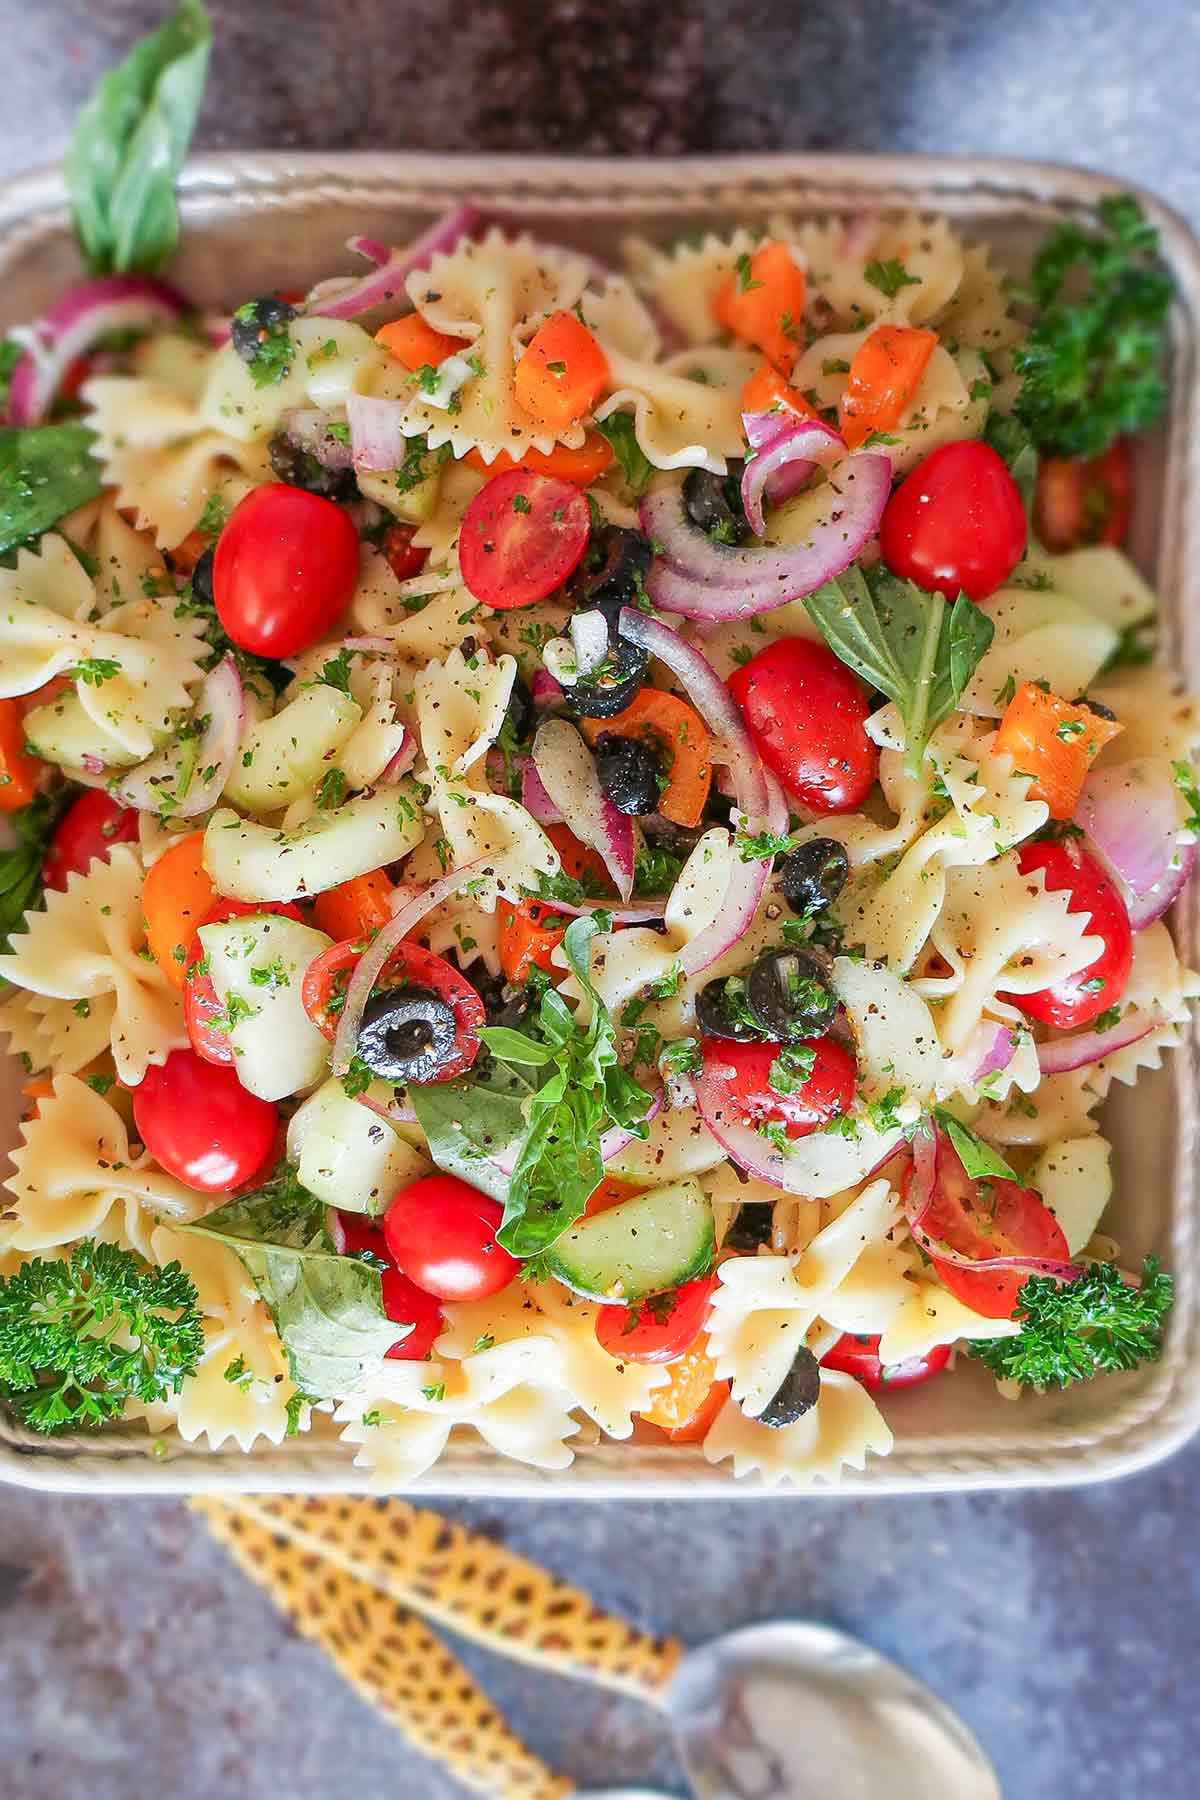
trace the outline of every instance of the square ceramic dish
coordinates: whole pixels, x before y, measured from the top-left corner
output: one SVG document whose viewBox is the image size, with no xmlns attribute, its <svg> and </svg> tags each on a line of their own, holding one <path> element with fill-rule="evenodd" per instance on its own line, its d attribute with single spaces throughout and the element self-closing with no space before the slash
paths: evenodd
<svg viewBox="0 0 1200 1800">
<path fill-rule="evenodd" d="M 876 208 L 944 210 L 996 250 L 1000 263 L 1021 268 L 1040 233 L 1064 216 L 1085 214 L 1114 184 L 1079 170 L 1021 162 L 805 155 L 640 162 L 253 153 L 195 159 L 183 177 L 184 242 L 171 272 L 194 301 L 210 307 L 256 292 L 300 286 L 348 266 L 343 242 L 352 231 L 402 243 L 460 197 L 604 256 L 628 230 L 665 238 L 691 228 L 758 220 L 780 209 L 806 216 Z M 840 1486 L 848 1494 L 1071 1483 L 1125 1473 L 1168 1454 L 1200 1423 L 1200 1204 L 1196 1181 L 1197 1043 L 1194 1033 L 1162 1070 L 1110 1100 L 1105 1122 L 1115 1144 L 1116 1198 L 1108 1218 L 1131 1263 L 1156 1252 L 1176 1276 L 1178 1299 L 1163 1359 L 1138 1371 L 1016 1404 L 1000 1398 L 982 1368 L 966 1363 L 948 1380 L 885 1400 L 897 1447 Z M 1181 220 L 1143 193 L 1178 284 L 1171 409 L 1163 428 L 1138 447 L 1133 554 L 1162 597 L 1162 656 L 1200 686 L 1200 387 L 1200 246 Z M 38 1440 L 0 1413 L 0 1479 L 34 1487 L 92 1492 L 351 1491 L 366 1485 L 327 1417 L 305 1436 L 252 1454 L 173 1443 L 163 1455 L 140 1427 L 87 1437 Z M 769 1490 L 706 1464 L 699 1449 L 585 1443 L 568 1472 L 547 1474 L 498 1457 L 468 1431 L 420 1484 L 424 1492 L 539 1497 L 753 1496 Z M 0 189 L 0 319 L 6 324 L 34 316 L 78 271 L 61 180 L 49 171 Z M 0 1072 L 0 1146 L 15 1142 L 17 1065 Z M 1195 890 L 1173 920 L 1181 946 L 1196 961 L 1199 905 Z"/>
</svg>

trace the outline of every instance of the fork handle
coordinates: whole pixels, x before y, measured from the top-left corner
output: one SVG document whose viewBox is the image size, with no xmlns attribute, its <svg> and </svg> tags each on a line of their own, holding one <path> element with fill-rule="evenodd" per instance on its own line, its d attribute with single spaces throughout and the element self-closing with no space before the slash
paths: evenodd
<svg viewBox="0 0 1200 1800">
<path fill-rule="evenodd" d="M 199 1495 L 190 1503 L 243 1570 L 267 1591 L 304 1637 L 320 1645 L 346 1681 L 420 1752 L 448 1770 L 464 1787 L 487 1800 L 564 1800 L 576 1791 L 571 1782 L 556 1775 L 522 1743 L 458 1659 L 418 1619 L 397 1605 L 393 1597 L 333 1566 L 324 1553 L 310 1553 L 277 1522 L 269 1523 L 250 1508 Z"/>
<path fill-rule="evenodd" d="M 397 1499 L 272 1495 L 239 1497 L 237 1503 L 267 1525 L 432 1620 L 504 1656 L 599 1684 L 654 1704 L 683 1654 L 676 1639 L 655 1637 L 595 1605 L 582 1591 L 523 1557 L 459 1525 Z"/>
</svg>

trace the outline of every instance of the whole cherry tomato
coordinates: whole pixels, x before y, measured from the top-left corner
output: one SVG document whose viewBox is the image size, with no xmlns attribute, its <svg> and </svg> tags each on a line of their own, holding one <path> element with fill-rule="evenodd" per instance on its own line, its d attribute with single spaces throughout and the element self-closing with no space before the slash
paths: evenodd
<svg viewBox="0 0 1200 1800">
<path fill-rule="evenodd" d="M 235 508 L 218 539 L 212 570 L 214 600 L 221 625 L 236 645 L 255 654 L 275 658 L 293 656 L 319 640 L 345 610 L 353 594 L 358 574 L 359 540 L 350 516 L 334 502 L 289 484 L 273 483 L 254 488 Z"/>
<path fill-rule="evenodd" d="M 851 671 L 824 645 L 802 638 L 783 638 L 766 647 L 731 675 L 727 684 L 761 756 L 792 794 L 813 810 L 824 813 L 855 811 L 864 803 L 877 775 L 879 751 L 863 729 L 870 707 L 862 687 Z"/>
<path fill-rule="evenodd" d="M 1004 585 L 1024 553 L 1027 528 L 1022 497 L 1002 458 L 988 445 L 973 438 L 942 445 L 917 465 L 895 490 L 883 515 L 880 531 L 883 558 L 893 573 L 930 592 L 937 590 L 953 601 L 961 589 L 974 601 L 985 597 Z"/>
<path fill-rule="evenodd" d="M 224 899 L 202 919 L 190 942 L 184 966 L 183 1001 L 184 1021 L 192 1048 L 205 1061 L 215 1064 L 233 1064 L 234 1054 L 228 1026 L 224 1024 L 226 1014 L 206 966 L 203 945 L 197 932 L 205 925 L 221 923 L 233 918 L 265 913 L 282 915 L 297 920 L 303 919 L 300 911 L 294 904 L 277 902 L 246 903 Z"/>
<path fill-rule="evenodd" d="M 444 1301 L 461 1302 L 487 1298 L 507 1286 L 516 1275 L 520 1263 L 495 1241 L 504 1208 L 457 1177 L 433 1174 L 398 1192 L 385 1215 L 383 1229 L 393 1261 L 420 1289 Z"/>
<path fill-rule="evenodd" d="M 565 581 L 583 557 L 589 539 L 590 513 L 585 495 L 569 483 L 523 469 L 515 469 L 492 478 L 468 505 L 463 517 L 459 541 L 459 557 L 464 582 L 476 600 L 499 609 L 523 608 L 547 597 Z"/>
<path fill-rule="evenodd" d="M 911 1387 L 928 1380 L 946 1367 L 950 1354 L 950 1346 L 938 1346 L 921 1355 L 908 1358 L 900 1362 L 884 1365 L 879 1358 L 880 1336 L 845 1333 L 821 1359 L 821 1366 L 849 1374 L 870 1391 Z"/>
<path fill-rule="evenodd" d="M 703 1080 L 715 1101 L 752 1126 L 774 1122 L 782 1123 L 789 1140 L 807 1136 L 853 1106 L 857 1066 L 851 1053 L 833 1037 L 821 1037 L 790 1045 L 705 1038 L 700 1041 L 704 1063 Z M 772 1065 L 784 1051 L 800 1052 L 810 1049 L 815 1057 L 810 1075 L 792 1093 L 780 1094 L 769 1084 Z"/>
<path fill-rule="evenodd" d="M 1046 891 L 1070 893 L 1069 914 L 1090 914 L 1086 935 L 1101 938 L 1104 948 L 1100 955 L 1084 969 L 1034 993 L 1000 995 L 1029 1016 L 1063 1032 L 1090 1022 L 1120 1000 L 1129 978 L 1132 961 L 1132 932 L 1126 907 L 1115 884 L 1095 860 L 1073 842 L 1030 842 L 1021 847 L 1018 858 L 1021 874 L 1043 871 Z"/>
<path fill-rule="evenodd" d="M 419 945 L 403 939 L 391 952 L 373 992 L 404 984 L 427 988 L 448 1005 L 454 1015 L 457 1054 L 440 1066 L 436 1081 L 450 1080 L 466 1071 L 474 1062 L 479 1050 L 478 1028 L 486 1022 L 486 1008 L 476 989 L 447 960 Z M 334 1038 L 339 1014 L 351 977 L 367 946 L 363 939 L 354 939 L 330 946 L 306 968 L 301 987 L 301 999 L 306 1012 L 327 1038 Z"/>
<path fill-rule="evenodd" d="M 1037 534 L 1046 548 L 1059 554 L 1087 544 L 1119 545 L 1124 541 L 1129 521 L 1131 496 L 1131 460 L 1127 439 L 1119 439 L 1096 459 L 1039 458 L 1034 500 L 1034 523 Z"/>
<path fill-rule="evenodd" d="M 215 1193 L 229 1192 L 247 1183 L 262 1167 L 274 1145 L 277 1122 L 275 1106 L 245 1091 L 232 1068 L 205 1061 L 189 1048 L 172 1051 L 162 1066 L 149 1068 L 133 1095 L 133 1114 L 137 1133 L 153 1158 L 170 1174 L 196 1190 Z"/>
<path fill-rule="evenodd" d="M 94 860 L 107 861 L 114 843 L 136 841 L 138 836 L 138 812 L 122 807 L 102 789 L 84 791 L 68 808 L 54 832 L 43 862 L 43 885 L 49 889 L 64 890 L 71 873 L 85 873 Z"/>
<path fill-rule="evenodd" d="M 607 1305 L 598 1310 L 595 1329 L 598 1343 L 617 1360 L 653 1364 L 673 1362 L 684 1354 L 697 1339 L 705 1325 L 717 1277 L 715 1273 L 683 1283 L 678 1288 L 649 1297 L 634 1307 Z"/>
<path fill-rule="evenodd" d="M 342 1213 L 340 1217 L 345 1236 L 347 1253 L 356 1255 L 367 1252 L 388 1266 L 380 1270 L 384 1311 L 388 1319 L 399 1324 L 409 1324 L 414 1328 L 385 1353 L 389 1359 L 423 1361 L 431 1355 L 435 1341 L 444 1328 L 444 1315 L 438 1300 L 418 1287 L 395 1266 L 382 1231 L 359 1216 Z"/>
</svg>

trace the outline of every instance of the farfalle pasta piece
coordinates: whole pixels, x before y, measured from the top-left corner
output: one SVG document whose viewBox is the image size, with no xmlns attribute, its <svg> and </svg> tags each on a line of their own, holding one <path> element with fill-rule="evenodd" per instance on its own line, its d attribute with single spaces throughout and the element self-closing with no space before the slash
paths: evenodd
<svg viewBox="0 0 1200 1800">
<path fill-rule="evenodd" d="M 417 576 L 400 581 L 381 552 L 365 541 L 361 547 L 358 583 L 347 615 L 355 631 L 365 636 L 386 638 L 398 656 L 417 665 L 445 657 L 462 641 L 477 605 L 455 570 L 427 569 Z"/>
<path fill-rule="evenodd" d="M 111 1000 L 111 1044 L 119 1077 L 130 1086 L 138 1085 L 150 1063 L 162 1063 L 171 1050 L 187 1043 L 178 993 L 153 959 L 144 957 L 145 935 L 141 898 L 144 870 L 138 853 L 128 844 L 117 844 L 106 862 L 94 862 L 86 874 L 72 874 L 64 891 L 47 891 L 44 910 L 25 914 L 25 930 L 12 936 L 12 952 L 0 958 L 0 977 L 50 999 L 73 1002 L 84 1015 L 92 1005 Z"/>
<path fill-rule="evenodd" d="M 29 1252 L 45 1251 L 87 1236 L 114 1237 L 149 1258 L 153 1231 L 163 1221 L 189 1222 L 206 1208 L 207 1197 L 163 1172 L 144 1151 L 131 1155 L 128 1132 L 119 1112 L 84 1082 L 69 1073 L 54 1078 L 52 1095 L 40 1097 L 35 1115 L 21 1126 L 21 1142 L 11 1153 L 12 1171 L 3 1182 L 9 1194 L 0 1223 L 0 1240 L 6 1247 Z"/>
<path fill-rule="evenodd" d="M 1017 1320 L 989 1318 L 976 1313 L 939 1283 L 920 1274 L 910 1274 L 903 1282 L 901 1300 L 882 1330 L 878 1354 L 882 1363 L 889 1365 L 927 1356 L 933 1349 L 963 1341 L 973 1341 L 1018 1335 L 1021 1326 Z"/>
<path fill-rule="evenodd" d="M 1044 1077 L 1032 1091 L 1013 1095 L 1005 1101 L 987 1101 L 976 1116 L 973 1129 L 993 1144 L 1026 1148 L 1042 1147 L 1058 1139 L 1082 1137 L 1098 1130 L 1090 1111 L 1100 1103 L 1087 1086 L 1088 1070 L 1082 1069 Z"/>
<path fill-rule="evenodd" d="M 1116 1002 L 1122 1026 L 1136 1027 L 1139 1023 L 1153 1019 L 1159 1021 L 1150 1032 L 1107 1057 L 1086 1067 L 1086 1086 L 1099 1101 L 1115 1081 L 1132 1086 L 1142 1071 L 1159 1067 L 1165 1051 L 1179 1046 L 1192 1013 L 1192 1003 L 1200 993 L 1200 975 L 1181 964 L 1168 928 L 1159 921 L 1133 935 L 1133 960 L 1126 987 Z"/>
<path fill-rule="evenodd" d="M 684 238 L 663 249 L 636 237 L 627 238 L 621 248 L 637 285 L 666 324 L 686 345 L 697 346 L 714 343 L 725 330 L 716 319 L 715 304 L 718 294 L 734 274 L 739 257 L 752 255 L 758 239 L 750 231 L 740 228 L 727 236 L 710 233 L 697 238 Z"/>
<path fill-rule="evenodd" d="M 925 326 L 932 323 L 952 302 L 963 283 L 966 270 L 964 245 L 946 218 L 924 219 L 912 213 L 893 220 L 862 218 L 857 220 L 798 225 L 794 232 L 795 242 L 807 260 L 809 281 L 833 323 L 846 330 L 883 321 Z"/>
<path fill-rule="evenodd" d="M 735 1478 L 756 1473 L 771 1487 L 787 1482 L 799 1487 L 837 1482 L 846 1466 L 862 1471 L 869 1454 L 888 1455 L 895 1439 L 869 1392 L 851 1376 L 824 1369 L 817 1405 L 791 1425 L 777 1430 L 746 1416 L 732 1399 L 722 1409 L 704 1441 L 703 1454 L 711 1465 L 731 1459 Z"/>
<path fill-rule="evenodd" d="M 729 459 L 744 454 L 745 439 L 741 421 L 741 391 L 758 364 L 758 358 L 744 349 L 706 347 L 678 353 L 659 361 L 635 357 L 614 349 L 607 351 L 612 390 L 595 411 L 601 421 L 619 410 L 632 412 L 636 441 L 649 462 L 658 470 L 697 467 L 724 474 Z"/>
</svg>

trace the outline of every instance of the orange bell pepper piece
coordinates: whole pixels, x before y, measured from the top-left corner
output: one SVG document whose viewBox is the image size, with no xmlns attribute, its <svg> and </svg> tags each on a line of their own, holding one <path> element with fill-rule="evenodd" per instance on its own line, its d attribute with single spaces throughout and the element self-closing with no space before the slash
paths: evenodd
<svg viewBox="0 0 1200 1800">
<path fill-rule="evenodd" d="M 500 962 L 506 980 L 517 983 L 527 980 L 531 967 L 540 968 L 557 980 L 564 973 L 552 960 L 553 952 L 561 942 L 570 918 L 556 911 L 552 902 L 525 900 L 515 906 L 501 902 L 498 908 Z M 546 834 L 559 852 L 563 872 L 578 881 L 586 877 L 611 893 L 612 881 L 599 854 L 579 842 L 563 822 L 546 827 Z"/>
<path fill-rule="evenodd" d="M 381 868 L 351 879 L 321 893 L 314 904 L 313 923 L 337 942 L 368 936 L 391 920 L 393 915 L 390 899 L 395 887 Z"/>
<path fill-rule="evenodd" d="M 428 324 L 419 313 L 414 312 L 382 326 L 375 334 L 375 339 L 409 370 L 415 370 L 426 366 L 437 367 L 451 355 L 467 348 L 467 341 L 438 332 Z"/>
<path fill-rule="evenodd" d="M 501 451 L 489 465 L 477 449 L 468 450 L 462 461 L 488 478 L 520 468 L 569 482 L 580 487 L 586 487 L 603 475 L 613 462 L 613 449 L 598 432 L 589 432 L 583 446 L 574 449 L 558 444 L 548 453 L 529 448 L 516 458 Z"/>
<path fill-rule="evenodd" d="M 594 746 L 604 732 L 640 739 L 660 756 L 667 770 L 667 784 L 660 797 L 658 810 L 664 818 L 687 828 L 699 825 L 712 783 L 711 735 L 695 709 L 673 694 L 645 686 L 625 710 L 605 720 L 582 719 L 580 725 L 586 740 Z"/>
<path fill-rule="evenodd" d="M 198 927 L 217 902 L 216 890 L 203 862 L 204 833 L 196 831 L 174 843 L 150 867 L 144 881 L 142 899 L 148 945 L 161 969 L 173 986 L 183 989 L 187 951 Z"/>
<path fill-rule="evenodd" d="M 22 709 L 15 699 L 0 700 L 0 811 L 16 811 L 28 805 L 35 796 L 40 778 L 48 765 L 26 751 Z"/>
<path fill-rule="evenodd" d="M 644 1193 L 643 1188 L 613 1176 L 605 1176 L 588 1199 L 585 1209 L 584 1217 L 593 1217 Z"/>
<path fill-rule="evenodd" d="M 610 379 L 607 359 L 592 332 L 573 312 L 561 311 L 552 315 L 538 328 L 516 366 L 514 390 L 518 404 L 537 423 L 557 432 L 573 424 L 592 409 Z"/>
<path fill-rule="evenodd" d="M 842 435 L 851 448 L 859 447 L 872 432 L 886 432 L 895 427 L 912 402 L 938 340 L 934 331 L 892 324 L 880 324 L 871 331 L 854 354 L 839 408 Z"/>
<path fill-rule="evenodd" d="M 1034 777 L 1028 790 L 1029 797 L 1046 801 L 1052 818 L 1065 819 L 1072 817 L 1085 779 L 1101 748 L 1124 729 L 1119 722 L 1105 718 L 1084 704 L 1073 704 L 1031 682 L 1024 682 L 1008 704 L 995 739 L 995 750 L 1012 756 L 1016 770 Z"/>
<path fill-rule="evenodd" d="M 769 239 L 749 258 L 739 258 L 737 267 L 719 291 L 713 304 L 716 320 L 735 337 L 758 348 L 780 373 L 787 377 L 796 361 L 806 294 L 806 277 L 783 242 Z"/>
<path fill-rule="evenodd" d="M 820 413 L 799 390 L 791 386 L 769 362 L 765 361 L 743 386 L 740 405 L 743 413 L 779 410 L 787 410 L 801 417 L 820 418 Z"/>
<path fill-rule="evenodd" d="M 668 1365 L 669 1381 L 653 1393 L 650 1405 L 639 1415 L 642 1419 L 664 1431 L 672 1442 L 697 1442 L 704 1437 L 729 1394 L 729 1383 L 716 1379 L 716 1364 L 710 1352 L 706 1335 L 702 1333 L 683 1355 Z"/>
</svg>

